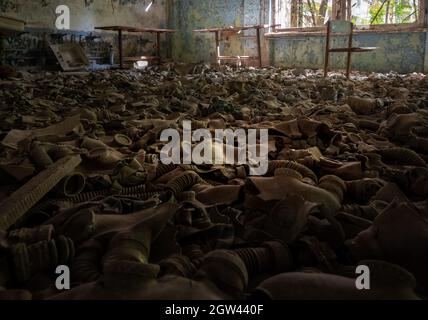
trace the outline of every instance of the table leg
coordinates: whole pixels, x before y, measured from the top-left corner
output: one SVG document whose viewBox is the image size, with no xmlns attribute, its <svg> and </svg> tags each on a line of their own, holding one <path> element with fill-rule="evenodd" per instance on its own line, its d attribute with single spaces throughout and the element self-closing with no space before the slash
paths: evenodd
<svg viewBox="0 0 428 320">
<path fill-rule="evenodd" d="M 158 31 L 156 34 L 156 52 L 158 59 L 159 65 L 161 62 L 161 58 L 160 41 L 160 34 Z"/>
<path fill-rule="evenodd" d="M 220 39 L 219 31 L 215 31 L 215 35 L 216 49 L 216 61 L 219 66 L 221 64 L 220 57 L 220 41 L 219 37 Z"/>
<path fill-rule="evenodd" d="M 118 30 L 118 38 L 119 52 L 119 56 L 120 68 L 123 69 L 124 67 L 123 47 L 122 31 L 123 30 Z"/>
<path fill-rule="evenodd" d="M 347 66 L 346 75 L 347 79 L 351 78 L 350 77 L 351 70 L 352 56 L 353 37 L 353 25 L 351 22 L 351 29 L 348 42 L 347 62 Z"/>
<path fill-rule="evenodd" d="M 324 67 L 324 77 L 327 77 L 328 75 L 329 62 L 330 48 L 330 39 L 331 25 L 330 20 L 327 25 L 327 29 L 326 44 L 325 54 Z"/>
<path fill-rule="evenodd" d="M 262 66 L 262 58 L 261 41 L 261 33 L 260 35 L 261 29 L 259 28 L 256 29 L 257 35 L 257 42 L 258 58 L 259 68 L 263 67 Z"/>
</svg>

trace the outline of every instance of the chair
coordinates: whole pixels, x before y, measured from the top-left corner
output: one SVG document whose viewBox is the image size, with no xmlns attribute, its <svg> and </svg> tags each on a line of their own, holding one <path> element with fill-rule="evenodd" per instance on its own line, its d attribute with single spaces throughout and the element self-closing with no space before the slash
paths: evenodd
<svg viewBox="0 0 428 320">
<path fill-rule="evenodd" d="M 330 53 L 341 53 L 339 52 L 347 53 L 347 67 L 346 76 L 349 80 L 351 69 L 351 57 L 352 53 L 363 52 L 369 52 L 378 49 L 377 47 L 353 47 L 353 23 L 348 21 L 338 20 L 333 21 L 328 21 L 327 26 L 327 35 L 326 44 L 325 59 L 324 76 L 327 77 L 329 65 L 329 59 Z M 332 34 L 348 35 L 348 47 L 344 48 L 330 48 L 330 43 Z"/>
</svg>

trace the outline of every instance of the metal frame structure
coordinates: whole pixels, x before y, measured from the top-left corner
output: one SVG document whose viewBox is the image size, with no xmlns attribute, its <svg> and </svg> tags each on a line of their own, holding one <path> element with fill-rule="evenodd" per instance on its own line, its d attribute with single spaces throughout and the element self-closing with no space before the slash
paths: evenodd
<svg viewBox="0 0 428 320">
<path fill-rule="evenodd" d="M 259 67 L 262 67 L 262 59 L 261 36 L 261 30 L 274 27 L 278 25 L 250 25 L 252 26 L 233 27 L 215 28 L 211 28 L 194 30 L 194 32 L 201 33 L 214 33 L 215 37 L 216 55 L 216 61 L 219 66 L 222 61 L 238 61 L 239 63 L 243 60 L 257 60 Z M 227 56 L 221 55 L 220 43 L 221 33 L 224 32 L 231 32 L 236 33 L 247 30 L 250 30 L 255 28 L 256 32 L 256 36 L 257 50 L 258 54 L 256 57 L 246 56 Z"/>
<path fill-rule="evenodd" d="M 171 29 L 144 28 L 138 28 L 123 26 L 107 26 L 103 27 L 95 27 L 96 30 L 114 31 L 118 32 L 119 57 L 120 68 L 123 69 L 124 65 L 125 59 L 123 51 L 123 32 L 138 33 L 156 33 L 156 56 L 144 56 L 129 58 L 132 60 L 139 60 L 143 61 L 154 60 L 161 62 L 160 44 L 160 38 L 161 34 L 173 33 L 177 32 L 175 30 Z"/>
<path fill-rule="evenodd" d="M 347 53 L 347 63 L 346 76 L 349 80 L 351 69 L 351 65 L 352 53 L 363 52 L 369 52 L 378 49 L 377 47 L 353 47 L 353 31 L 354 27 L 353 22 L 336 20 L 337 21 L 328 21 L 327 25 L 326 48 L 325 53 L 325 57 L 324 76 L 328 76 L 329 60 L 330 53 Z M 331 48 L 330 45 L 331 45 L 332 25 L 336 22 L 342 23 L 349 24 L 348 47 L 344 48 Z"/>
</svg>

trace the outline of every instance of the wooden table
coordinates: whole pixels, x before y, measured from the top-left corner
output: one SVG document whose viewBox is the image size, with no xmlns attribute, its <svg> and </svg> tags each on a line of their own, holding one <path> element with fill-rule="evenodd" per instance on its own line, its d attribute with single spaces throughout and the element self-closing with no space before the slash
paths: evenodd
<svg viewBox="0 0 428 320">
<path fill-rule="evenodd" d="M 206 32 L 210 32 L 215 34 L 216 53 L 216 58 L 217 64 L 221 64 L 221 60 L 233 60 L 237 61 L 246 60 L 257 60 L 260 68 L 262 65 L 262 60 L 261 37 L 261 29 L 264 29 L 278 26 L 280 25 L 249 25 L 251 26 L 233 27 L 211 28 L 194 30 L 194 32 L 198 32 L 201 33 Z M 221 55 L 220 44 L 220 36 L 222 32 L 237 32 L 235 33 L 252 29 L 256 29 L 256 36 L 257 50 L 258 54 L 256 57 L 246 56 L 225 56 Z"/>
<path fill-rule="evenodd" d="M 97 27 L 94 29 L 98 30 L 117 31 L 118 33 L 119 54 L 120 68 L 124 67 L 123 43 L 123 32 L 138 33 L 156 33 L 156 57 L 146 56 L 142 56 L 138 59 L 145 60 L 156 60 L 161 61 L 160 44 L 160 35 L 164 33 L 173 33 L 176 31 L 172 29 L 143 28 L 138 28 L 123 26 L 107 26 L 103 27 Z"/>
</svg>

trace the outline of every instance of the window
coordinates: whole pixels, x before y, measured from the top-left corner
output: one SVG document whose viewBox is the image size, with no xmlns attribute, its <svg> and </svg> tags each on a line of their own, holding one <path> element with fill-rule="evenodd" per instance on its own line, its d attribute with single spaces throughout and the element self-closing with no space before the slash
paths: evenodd
<svg viewBox="0 0 428 320">
<path fill-rule="evenodd" d="M 418 21 L 419 5 L 420 0 L 352 0 L 352 15 L 351 19 L 355 24 L 362 25 L 394 24 L 415 23 Z"/>
<path fill-rule="evenodd" d="M 332 0 L 275 0 L 275 24 L 281 24 L 280 28 L 299 27 L 312 27 L 321 26 L 325 24 L 331 16 L 332 8 Z"/>
<path fill-rule="evenodd" d="M 365 26 L 388 25 L 412 25 L 424 23 L 424 0 L 271 0 L 273 5 L 275 24 L 280 25 L 277 29 L 298 28 L 309 28 L 322 27 L 329 19 L 336 20 L 341 19 L 351 21 L 356 25 Z"/>
</svg>

